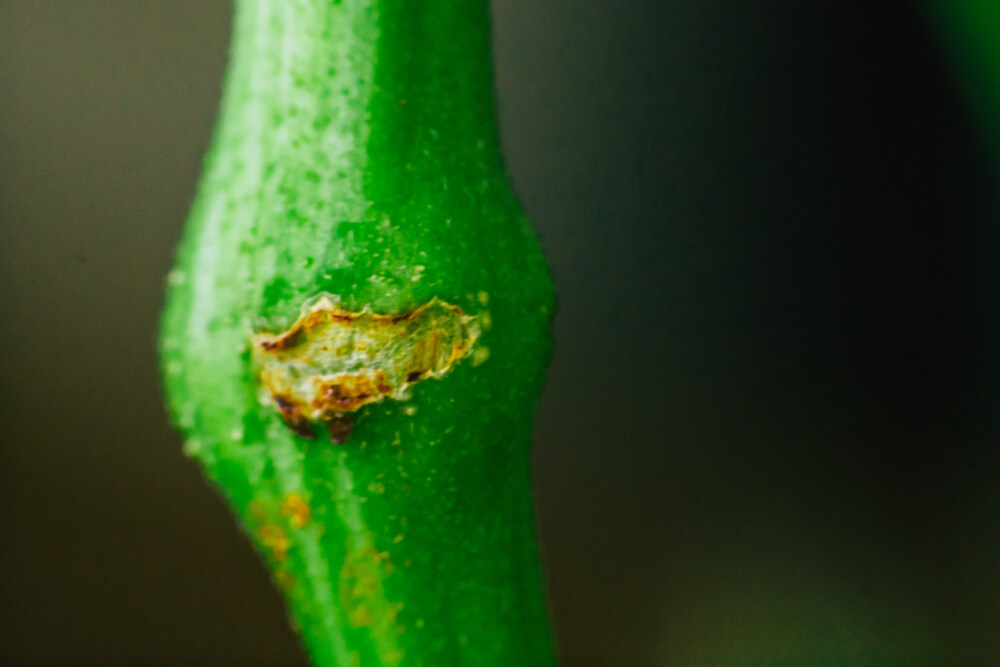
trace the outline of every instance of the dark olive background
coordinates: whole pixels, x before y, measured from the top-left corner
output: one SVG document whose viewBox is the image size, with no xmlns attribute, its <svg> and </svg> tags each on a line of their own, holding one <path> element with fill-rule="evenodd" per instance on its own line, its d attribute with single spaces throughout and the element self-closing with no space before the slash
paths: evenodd
<svg viewBox="0 0 1000 667">
<path fill-rule="evenodd" d="M 932 33 L 911 3 L 701 0 L 494 0 L 500 124 L 512 178 L 547 250 L 560 297 L 555 353 L 536 428 L 538 507 L 555 623 L 565 665 L 758 664 L 1000 664 L 1000 469 L 997 343 L 1000 335 L 992 171 Z M 278 599 L 256 557 L 167 424 L 158 387 L 154 341 L 163 285 L 213 123 L 228 38 L 229 3 L 219 0 L 0 1 L 0 663 L 273 665 L 305 663 Z"/>
</svg>

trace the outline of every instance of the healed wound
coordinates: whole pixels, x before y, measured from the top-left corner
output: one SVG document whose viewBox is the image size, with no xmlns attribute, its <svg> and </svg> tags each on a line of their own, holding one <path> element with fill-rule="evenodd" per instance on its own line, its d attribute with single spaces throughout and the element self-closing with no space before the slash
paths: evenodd
<svg viewBox="0 0 1000 667">
<path fill-rule="evenodd" d="M 387 399 L 404 399 L 409 386 L 425 378 L 442 376 L 457 362 L 469 354 L 479 333 L 474 320 L 459 308 L 435 298 L 418 308 L 400 315 L 377 314 L 368 307 L 359 312 L 344 311 L 330 296 L 322 296 L 286 331 L 276 334 L 259 334 L 253 337 L 253 356 L 262 387 L 266 389 L 290 428 L 303 437 L 313 437 L 311 422 L 326 422 L 334 442 L 342 442 L 350 432 L 351 414 L 365 405 Z"/>
</svg>

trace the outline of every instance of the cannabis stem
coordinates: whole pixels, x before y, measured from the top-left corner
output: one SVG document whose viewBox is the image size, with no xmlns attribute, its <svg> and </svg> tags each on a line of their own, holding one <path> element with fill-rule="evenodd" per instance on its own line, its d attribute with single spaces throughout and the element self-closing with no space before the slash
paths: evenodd
<svg viewBox="0 0 1000 667">
<path fill-rule="evenodd" d="M 230 63 L 217 130 L 173 273 L 161 336 L 161 354 L 170 406 L 191 455 L 221 491 L 271 569 L 288 602 L 291 617 L 316 665 L 541 665 L 553 662 L 535 542 L 529 467 L 530 425 L 547 355 L 552 292 L 537 241 L 508 189 L 497 148 L 492 108 L 486 4 L 478 0 L 237 0 Z M 354 429 L 331 430 L 336 444 L 311 422 L 346 418 L 336 409 L 309 407 L 322 396 L 349 414 Z M 311 344 L 295 347 L 290 330 L 312 313 Z M 280 340 L 290 349 L 279 365 L 254 347 Z M 378 388 L 378 370 L 396 370 L 405 386 Z M 445 310 L 440 324 L 406 324 L 408 316 Z M 442 361 L 443 340 L 460 350 Z M 294 397 L 280 395 L 285 387 L 303 388 Z M 417 370 L 434 377 L 418 383 Z"/>
</svg>

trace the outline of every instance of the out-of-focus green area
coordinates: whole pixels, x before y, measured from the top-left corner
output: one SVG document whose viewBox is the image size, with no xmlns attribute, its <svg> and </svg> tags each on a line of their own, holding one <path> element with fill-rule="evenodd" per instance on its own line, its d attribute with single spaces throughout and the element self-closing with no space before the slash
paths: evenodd
<svg viewBox="0 0 1000 667">
<path fill-rule="evenodd" d="M 992 0 L 925 0 L 932 23 L 940 30 L 941 36 L 956 64 L 956 76 L 966 87 L 971 107 L 975 110 L 989 137 L 996 161 L 1000 164 L 1000 4 Z"/>
</svg>

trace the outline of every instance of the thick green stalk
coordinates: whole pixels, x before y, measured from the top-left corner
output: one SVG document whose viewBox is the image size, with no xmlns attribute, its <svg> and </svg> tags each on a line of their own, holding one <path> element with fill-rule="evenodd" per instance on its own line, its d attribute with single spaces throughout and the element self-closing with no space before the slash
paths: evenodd
<svg viewBox="0 0 1000 667">
<path fill-rule="evenodd" d="M 498 151 L 492 109 L 487 7 L 482 0 L 237 0 L 229 69 L 216 133 L 170 284 L 161 337 L 165 382 L 174 418 L 186 437 L 186 449 L 222 493 L 270 566 L 288 601 L 291 618 L 316 665 L 543 665 L 553 661 L 534 534 L 529 465 L 530 425 L 548 353 L 552 292 L 538 244 L 509 190 Z"/>
</svg>

